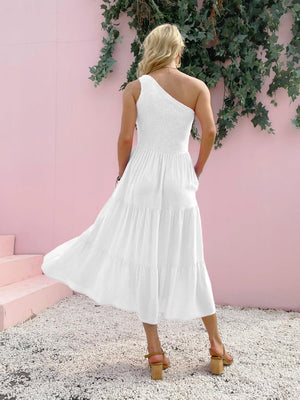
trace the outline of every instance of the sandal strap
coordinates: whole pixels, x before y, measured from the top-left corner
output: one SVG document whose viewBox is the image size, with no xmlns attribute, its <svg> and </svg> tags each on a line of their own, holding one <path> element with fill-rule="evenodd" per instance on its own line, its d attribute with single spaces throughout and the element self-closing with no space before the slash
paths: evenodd
<svg viewBox="0 0 300 400">
<path fill-rule="evenodd" d="M 143 356 L 146 358 L 148 358 L 154 355 L 158 355 L 162 354 L 163 356 L 164 352 L 165 351 L 160 351 L 162 352 L 153 352 Z"/>
<path fill-rule="evenodd" d="M 227 361 L 227 359 L 225 357 L 225 348 L 224 344 L 222 344 L 223 350 L 223 354 L 221 355 L 217 354 L 213 351 L 210 348 L 210 355 L 214 357 L 215 358 L 222 359 Z"/>
</svg>

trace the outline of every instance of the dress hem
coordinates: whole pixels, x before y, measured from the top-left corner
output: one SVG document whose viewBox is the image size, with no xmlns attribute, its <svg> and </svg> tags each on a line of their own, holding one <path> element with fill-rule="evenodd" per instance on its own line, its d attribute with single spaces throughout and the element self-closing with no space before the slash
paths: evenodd
<svg viewBox="0 0 300 400">
<path fill-rule="evenodd" d="M 131 309 L 123 307 L 117 304 L 102 302 L 101 303 L 96 300 L 94 296 L 90 294 L 90 293 L 87 289 L 83 289 L 75 284 L 75 283 L 71 281 L 67 281 L 62 278 L 51 276 L 46 273 L 42 270 L 44 275 L 68 286 L 71 290 L 79 293 L 85 295 L 94 301 L 99 305 L 105 305 L 114 307 L 123 311 L 126 311 L 130 313 L 136 313 L 141 322 L 152 324 L 156 324 L 159 322 L 147 321 L 143 320 L 136 309 Z M 202 314 L 189 316 L 185 318 L 183 317 L 167 317 L 161 310 L 158 315 L 167 320 L 188 321 L 203 317 L 212 315 L 216 313 L 216 310 L 214 306 L 214 311 L 209 313 Z"/>
</svg>

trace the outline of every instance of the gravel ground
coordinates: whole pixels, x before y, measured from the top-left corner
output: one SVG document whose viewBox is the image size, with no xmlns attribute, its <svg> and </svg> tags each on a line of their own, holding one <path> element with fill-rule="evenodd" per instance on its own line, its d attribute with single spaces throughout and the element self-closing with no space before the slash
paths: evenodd
<svg viewBox="0 0 300 400">
<path fill-rule="evenodd" d="M 76 293 L 21 324 L 0 333 L 0 400 L 27 399 L 99 400 L 136 399 L 192 400 L 261 399 L 276 400 L 299 399 L 300 376 L 299 361 L 299 313 L 279 310 L 236 307 L 216 305 L 220 333 L 226 349 L 234 358 L 233 365 L 224 367 L 223 375 L 211 375 L 210 370 L 209 343 L 206 331 L 200 318 L 188 321 L 177 321 L 160 318 L 159 331 L 162 347 L 170 358 L 171 367 L 163 372 L 163 381 L 151 381 L 148 360 L 142 356 L 147 353 L 147 345 L 143 327 L 136 313 L 124 311 L 111 306 L 99 305 L 86 296 Z"/>
</svg>

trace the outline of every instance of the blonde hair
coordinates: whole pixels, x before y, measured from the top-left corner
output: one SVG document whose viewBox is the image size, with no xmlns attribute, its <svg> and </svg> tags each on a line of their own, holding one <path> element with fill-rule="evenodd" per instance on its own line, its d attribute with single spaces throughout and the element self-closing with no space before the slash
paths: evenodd
<svg viewBox="0 0 300 400">
<path fill-rule="evenodd" d="M 150 73 L 169 64 L 172 60 L 176 58 L 178 52 L 181 55 L 185 47 L 185 44 L 182 36 L 176 24 L 165 23 L 154 28 L 146 37 L 142 45 L 143 51 L 143 55 L 142 59 L 138 64 L 138 69 L 137 76 Z M 177 67 L 180 67 L 181 63 L 180 61 Z"/>
</svg>

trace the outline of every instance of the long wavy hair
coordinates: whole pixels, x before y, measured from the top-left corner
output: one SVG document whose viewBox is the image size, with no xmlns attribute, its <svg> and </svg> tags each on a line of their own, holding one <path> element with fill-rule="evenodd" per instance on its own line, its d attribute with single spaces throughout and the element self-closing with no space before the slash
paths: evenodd
<svg viewBox="0 0 300 400">
<path fill-rule="evenodd" d="M 167 65 L 174 59 L 177 57 L 177 52 L 181 56 L 185 46 L 184 40 L 176 24 L 165 23 L 157 26 L 146 36 L 142 45 L 143 55 L 142 59 L 138 64 L 137 76 L 150 73 Z M 181 60 L 177 65 L 177 67 L 181 67 Z"/>
</svg>

